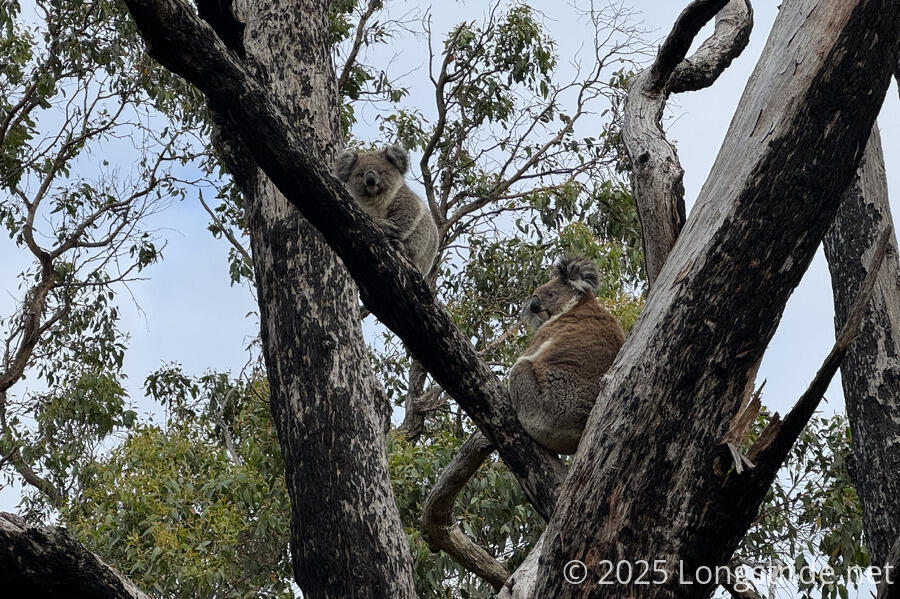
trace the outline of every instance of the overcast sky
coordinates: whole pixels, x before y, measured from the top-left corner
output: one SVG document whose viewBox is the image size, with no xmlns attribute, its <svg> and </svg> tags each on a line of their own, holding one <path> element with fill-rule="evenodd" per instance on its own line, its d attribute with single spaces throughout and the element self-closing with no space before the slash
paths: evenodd
<svg viewBox="0 0 900 599">
<path fill-rule="evenodd" d="M 228 286 L 225 242 L 213 240 L 205 228 L 209 219 L 197 201 L 191 198 L 174 205 L 152 221 L 168 241 L 164 261 L 145 272 L 151 279 L 131 284 L 130 289 L 140 308 L 130 301 L 128 293 L 120 293 L 122 328 L 131 335 L 125 361 L 127 386 L 140 407 L 149 407 L 143 399 L 142 382 L 148 373 L 171 361 L 180 362 L 188 373 L 199 374 L 209 369 L 239 371 L 246 361 L 245 346 L 256 333 L 256 306 L 248 289 Z M 747 79 L 758 58 L 776 14 L 775 2 L 756 2 L 755 23 L 750 45 L 711 89 L 675 97 L 667 124 L 669 138 L 676 142 L 686 174 L 684 180 L 688 207 L 692 204 L 711 167 Z M 767 380 L 765 403 L 783 413 L 804 390 L 834 341 L 832 300 L 828 273 L 821 251 L 788 305 L 783 321 L 767 353 L 758 376 Z M 589 40 L 586 27 L 577 23 L 567 3 L 541 1 L 531 3 L 546 15 L 546 22 L 558 43 L 561 62 L 566 62 Z M 427 55 L 421 41 L 412 40 L 395 46 L 397 72 L 418 69 L 406 77 L 405 84 L 413 86 L 413 100 L 420 97 L 425 114 L 434 98 L 425 74 Z M 880 119 L 890 189 L 897 190 L 900 152 L 900 103 L 893 83 Z M 4 236 L 0 241 L 0 278 L 6 292 L 0 295 L 0 314 L 10 315 L 18 289 L 15 277 L 22 267 L 23 254 Z M 641 11 L 646 27 L 656 31 L 650 40 L 663 36 L 687 1 L 626 0 L 623 4 Z M 482 20 L 482 2 L 455 3 L 443 2 L 432 9 L 435 35 L 440 36 L 460 20 Z M 844 410 L 839 385 L 835 382 L 829 392 L 825 411 Z M 355 133 L 364 141 L 379 138 L 374 121 L 367 119 Z M 0 494 L 0 509 L 14 509 L 15 499 L 8 490 Z M 394 1 L 400 8 L 419 4 Z M 14 388 L 17 393 L 26 382 Z"/>
</svg>

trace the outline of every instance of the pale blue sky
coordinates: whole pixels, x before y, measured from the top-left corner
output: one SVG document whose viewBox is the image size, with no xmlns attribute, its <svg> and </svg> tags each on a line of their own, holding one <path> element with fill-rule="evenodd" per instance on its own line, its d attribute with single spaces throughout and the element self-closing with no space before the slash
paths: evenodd
<svg viewBox="0 0 900 599">
<path fill-rule="evenodd" d="M 153 224 L 168 241 L 163 262 L 145 272 L 149 279 L 130 286 L 140 312 L 124 290 L 120 295 L 122 326 L 131 336 L 125 362 L 128 389 L 141 407 L 148 408 L 140 386 L 148 373 L 171 360 L 182 364 L 188 373 L 199 374 L 208 369 L 239 371 L 246 361 L 245 347 L 256 331 L 255 304 L 251 294 L 246 288 L 229 286 L 226 261 L 227 243 L 213 239 L 205 229 L 209 219 L 195 198 L 188 198 L 154 218 Z M 832 302 L 828 272 L 820 253 L 788 305 L 782 324 L 766 355 L 759 377 L 768 379 L 764 401 L 783 413 L 800 395 L 834 342 Z M 776 14 L 775 2 L 757 2 L 751 45 L 711 89 L 677 96 L 671 105 L 668 135 L 677 143 L 685 172 L 686 197 L 690 206 L 711 167 L 745 83 L 759 55 Z M 590 43 L 585 27 L 576 24 L 568 3 L 540 0 L 532 4 L 544 12 L 547 24 L 559 45 L 561 62 L 566 62 L 580 47 Z M 394 47 L 396 73 L 417 69 L 406 76 L 405 83 L 414 89 L 411 101 L 429 115 L 433 91 L 424 76 L 427 58 L 422 41 L 411 41 Z M 890 189 L 900 189 L 900 108 L 895 83 L 889 92 L 880 120 Z M 0 314 L 9 315 L 24 255 L 4 235 L 0 240 L 0 278 L 7 293 L 0 294 Z M 641 10 L 647 28 L 656 30 L 655 39 L 663 36 L 687 1 L 626 0 L 623 4 Z M 432 9 L 435 35 L 439 37 L 458 21 L 482 19 L 482 2 L 442 3 Z M 363 140 L 378 139 L 377 124 L 367 117 L 355 133 Z M 844 410 L 839 385 L 833 383 L 825 411 Z M 0 493 L 0 509 L 14 509 L 15 495 L 8 489 Z M 419 5 L 412 2 L 394 2 L 398 9 Z"/>
</svg>

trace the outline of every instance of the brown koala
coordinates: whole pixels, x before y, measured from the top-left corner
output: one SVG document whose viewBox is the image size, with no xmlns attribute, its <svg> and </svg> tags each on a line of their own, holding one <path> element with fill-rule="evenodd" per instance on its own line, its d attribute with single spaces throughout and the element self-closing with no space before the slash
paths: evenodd
<svg viewBox="0 0 900 599">
<path fill-rule="evenodd" d="M 389 146 L 382 150 L 360 153 L 353 150 L 344 151 L 336 158 L 333 171 L 336 177 L 343 182 L 360 207 L 375 220 L 398 250 L 405 255 L 422 274 L 426 276 L 431 269 L 438 247 L 438 231 L 430 212 L 418 196 L 404 184 L 404 175 L 410 165 L 406 152 L 397 146 Z"/>
<path fill-rule="evenodd" d="M 536 289 L 523 310 L 529 323 L 537 331 L 527 349 L 510 370 L 508 380 L 513 407 L 522 426 L 531 437 L 551 451 L 571 455 L 576 450 L 589 414 L 599 393 L 600 380 L 611 365 L 624 341 L 624 333 L 616 320 L 592 295 L 599 282 L 598 268 L 588 259 L 567 257 L 556 264 L 557 277 Z"/>
</svg>

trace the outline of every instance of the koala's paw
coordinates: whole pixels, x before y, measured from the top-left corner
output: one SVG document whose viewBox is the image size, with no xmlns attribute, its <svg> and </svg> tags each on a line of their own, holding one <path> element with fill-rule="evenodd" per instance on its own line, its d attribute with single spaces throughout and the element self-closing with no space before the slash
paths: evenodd
<svg viewBox="0 0 900 599">
<path fill-rule="evenodd" d="M 395 223 L 386 219 L 375 219 L 377 225 L 382 229 L 385 234 L 393 243 L 399 240 L 400 236 L 400 231 Z"/>
</svg>

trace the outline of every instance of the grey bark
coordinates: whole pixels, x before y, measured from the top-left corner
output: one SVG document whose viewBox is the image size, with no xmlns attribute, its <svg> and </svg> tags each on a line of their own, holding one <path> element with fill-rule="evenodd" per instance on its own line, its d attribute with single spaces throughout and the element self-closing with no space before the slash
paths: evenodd
<svg viewBox="0 0 900 599">
<path fill-rule="evenodd" d="M 63 528 L 54 526 L 40 527 L 31 526 L 14 514 L 0 513 L 0 588 L 5 597 L 56 597 L 70 599 L 149 599 L 148 595 L 142 592 L 129 580 L 89 551 Z"/>
<path fill-rule="evenodd" d="M 880 274 L 874 295 L 858 335 L 841 367 L 842 383 L 851 432 L 852 459 L 850 472 L 861 501 L 866 542 L 873 565 L 885 565 L 891 547 L 900 536 L 900 396 L 900 263 L 898 259 L 896 238 L 892 237 L 886 266 Z M 867 250 L 877 231 L 892 223 L 880 136 L 877 128 L 873 128 L 865 153 L 854 180 L 845 193 L 834 221 L 824 239 L 824 248 L 832 279 L 836 324 L 845 319 L 854 295 L 864 277 L 869 257 Z"/>
<path fill-rule="evenodd" d="M 287 487 L 291 500 L 291 549 L 295 579 L 306 597 L 413 597 L 412 560 L 390 485 L 384 435 L 390 408 L 371 370 L 360 326 L 356 286 L 316 229 L 298 213 L 257 166 L 234 129 L 227 110 L 212 106 L 217 115 L 219 146 L 246 198 L 272 414 L 284 457 Z M 341 144 L 336 83 L 328 39 L 328 0 L 236 0 L 229 11 L 216 12 L 208 6 L 204 16 L 227 45 L 241 57 L 270 95 L 284 108 L 287 117 L 309 148 L 328 161 Z M 237 43 L 232 33 L 242 32 Z"/>
<path fill-rule="evenodd" d="M 779 449 L 760 452 L 757 468 L 738 476 L 729 472 L 731 460 L 721 441 L 743 398 L 751 376 L 780 319 L 786 301 L 804 273 L 833 216 L 861 156 L 897 60 L 900 4 L 885 0 L 799 0 L 783 3 L 763 53 L 750 79 L 718 157 L 688 221 L 650 293 L 640 319 L 607 375 L 547 531 L 535 597 L 705 597 L 712 589 L 707 585 L 678 585 L 677 568 L 725 565 L 751 522 L 777 470 Z M 575 558 L 584 560 L 590 573 L 599 577 L 599 560 L 662 559 L 671 575 L 663 585 L 594 587 L 566 584 L 562 565 Z"/>
<path fill-rule="evenodd" d="M 685 222 L 683 171 L 674 146 L 669 143 L 662 128 L 661 119 L 670 94 L 697 90 L 710 86 L 747 45 L 753 22 L 749 0 L 695 0 L 681 13 L 652 65 L 635 76 L 629 87 L 624 112 L 623 138 L 632 166 L 632 189 L 641 226 L 646 275 L 652 288 Z M 714 16 L 716 21 L 715 32 L 689 57 L 685 56 L 699 30 Z"/>
<path fill-rule="evenodd" d="M 443 387 L 453 394 L 496 446 L 539 510 L 551 512 L 535 597 L 599 596 L 707 596 L 708 585 L 679 585 L 674 568 L 724 565 L 749 525 L 812 401 L 772 430 L 753 472 L 735 475 L 722 440 L 743 399 L 748 380 L 773 333 L 789 295 L 799 281 L 836 210 L 839 196 L 852 178 L 897 60 L 900 5 L 890 0 L 799 0 L 783 4 L 767 47 L 749 83 L 722 150 L 694 210 L 657 280 L 640 320 L 609 373 L 554 513 L 556 470 L 547 456 L 522 443 L 504 391 L 435 304 L 423 279 L 401 263 L 372 223 L 352 208 L 351 199 L 329 177 L 326 166 L 304 149 L 268 97 L 177 0 L 126 0 L 156 57 L 200 86 L 212 104 L 226 110 L 262 168 L 327 238 L 359 283 L 365 304 L 399 335 Z M 579 587 L 564 582 L 562 565 L 574 557 L 584 558 L 594 573 L 599 559 L 663 559 L 673 575 L 666 585 Z M 829 358 L 829 369 L 835 368 L 840 352 Z"/>
</svg>

